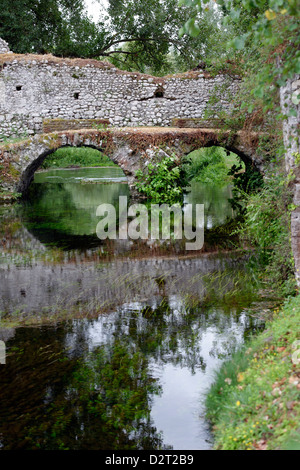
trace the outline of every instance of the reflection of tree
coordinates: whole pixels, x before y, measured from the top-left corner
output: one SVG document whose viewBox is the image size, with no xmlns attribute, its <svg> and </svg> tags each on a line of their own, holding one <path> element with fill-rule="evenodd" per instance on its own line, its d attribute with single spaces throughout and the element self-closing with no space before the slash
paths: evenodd
<svg viewBox="0 0 300 470">
<path fill-rule="evenodd" d="M 52 329 L 44 328 L 31 330 L 26 328 L 18 328 L 14 338 L 7 343 L 7 367 L 1 368 L 0 405 L 0 428 L 1 444 L 3 449 L 36 449 L 44 446 L 48 433 L 51 409 L 49 404 L 58 397 L 62 399 L 65 383 L 74 365 L 74 360 L 65 361 L 65 352 L 63 346 L 65 334 L 62 329 L 55 329 L 55 336 Z"/>
<path fill-rule="evenodd" d="M 26 226 L 36 237 L 40 239 L 43 243 L 69 247 L 84 246 L 97 246 L 101 243 L 96 234 L 96 228 L 98 221 L 96 214 L 96 210 L 99 204 L 109 203 L 114 205 L 118 215 L 119 196 L 129 194 L 128 185 L 115 183 L 109 184 L 92 184 L 58 183 L 31 185 L 31 195 L 29 201 L 20 208 L 20 214 Z"/>
<path fill-rule="evenodd" d="M 150 418 L 152 397 L 161 390 L 152 370 L 153 363 L 162 365 L 167 363 L 188 368 L 193 373 L 199 368 L 206 370 L 208 358 L 223 358 L 229 355 L 248 332 L 256 328 L 256 322 L 244 314 L 241 306 L 228 306 L 228 310 L 214 307 L 188 306 L 182 296 L 167 296 L 167 287 L 160 276 L 156 280 L 162 293 L 150 302 L 125 305 L 110 316 L 92 321 L 77 321 L 57 327 L 34 329 L 18 329 L 14 339 L 8 342 L 8 366 L 1 372 L 0 411 L 3 418 L 0 423 L 0 433 L 3 449 L 27 449 L 163 449 L 163 441 Z M 101 335 L 97 337 L 97 346 L 92 349 L 91 334 L 95 323 L 101 326 Z M 204 344 L 207 332 L 213 338 L 210 344 Z"/>
<path fill-rule="evenodd" d="M 97 348 L 85 358 L 67 358 L 62 342 L 66 333 L 66 328 L 56 329 L 54 340 L 53 329 L 35 330 L 39 346 L 35 342 L 19 341 L 19 346 L 11 348 L 10 367 L 5 369 L 0 405 L 1 413 L 0 434 L 3 438 L 1 444 L 3 449 L 104 449 L 163 449 L 162 441 L 150 418 L 151 395 L 160 391 L 155 379 L 149 374 L 148 361 L 138 348 L 117 340 L 108 348 L 104 345 Z M 80 351 L 76 345 L 75 355 Z M 79 328 L 80 336 L 83 331 Z"/>
<path fill-rule="evenodd" d="M 210 328 L 218 338 L 218 343 L 209 354 L 219 359 L 229 355 L 243 337 L 246 329 L 252 330 L 255 326 L 255 321 L 241 316 L 242 308 L 238 307 L 226 313 L 221 309 L 193 306 L 188 306 L 189 302 L 175 301 L 164 296 L 161 301 L 157 301 L 150 305 L 131 311 L 126 308 L 120 309 L 114 319 L 113 330 L 108 333 L 115 338 L 126 338 L 133 345 L 137 345 L 144 354 L 157 362 L 168 363 L 189 368 L 191 372 L 195 373 L 196 369 L 206 370 L 206 362 L 203 355 L 202 336 Z"/>
<path fill-rule="evenodd" d="M 205 208 L 205 228 L 210 228 L 222 225 L 229 219 L 233 218 L 233 212 L 229 200 L 232 196 L 232 192 L 230 186 L 219 187 L 219 186 L 206 185 L 198 182 L 193 182 L 191 186 L 191 191 L 187 193 L 185 202 L 191 204 L 204 204 Z"/>
<path fill-rule="evenodd" d="M 150 376 L 148 368 L 148 361 L 138 347 L 117 340 L 108 348 L 104 345 L 97 348 L 80 365 L 74 376 L 75 380 L 70 385 L 70 394 L 73 395 L 72 405 L 75 410 L 73 417 L 77 417 L 77 423 L 72 422 L 72 429 L 77 428 L 76 435 L 84 446 L 87 440 L 86 433 L 88 432 L 89 437 L 88 441 L 94 439 L 97 434 L 97 427 L 101 427 L 101 435 L 100 442 L 96 448 L 109 449 L 158 449 L 162 447 L 162 442 L 151 422 L 150 415 L 151 395 L 160 391 L 154 379 Z M 81 415 L 88 417 L 89 427 L 82 430 L 82 420 L 78 419 Z"/>
</svg>

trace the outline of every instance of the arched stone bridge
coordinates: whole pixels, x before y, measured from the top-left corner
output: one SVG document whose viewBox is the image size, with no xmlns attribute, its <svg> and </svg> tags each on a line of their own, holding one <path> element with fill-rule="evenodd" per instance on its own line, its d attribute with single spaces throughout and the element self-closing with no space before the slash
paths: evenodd
<svg viewBox="0 0 300 470">
<path fill-rule="evenodd" d="M 15 143 L 0 145 L 0 166 L 5 174 L 6 188 L 25 194 L 34 177 L 34 173 L 48 156 L 59 148 L 68 146 L 73 147 L 91 147 L 104 153 L 123 170 L 127 178 L 132 194 L 135 194 L 135 174 L 138 169 L 143 169 L 153 157 L 156 150 L 166 148 L 181 158 L 194 150 L 202 147 L 219 146 L 240 156 L 246 165 L 252 165 L 262 171 L 263 163 L 256 154 L 259 136 L 257 133 L 244 133 L 240 131 L 234 134 L 216 129 L 168 128 L 157 127 L 147 128 L 112 128 L 100 130 L 86 129 L 44 134 L 38 134 L 29 139 Z"/>
<path fill-rule="evenodd" d="M 217 117 L 219 111 L 231 114 L 233 98 L 239 89 L 240 77 L 222 73 L 216 75 L 200 70 L 161 77 L 118 70 L 109 63 L 93 60 L 58 58 L 51 55 L 15 54 L 10 51 L 8 46 L 0 37 L 0 183 L 0 187 L 25 193 L 33 178 L 34 173 L 48 155 L 60 147 L 69 146 L 89 146 L 102 151 L 122 168 L 127 177 L 130 188 L 134 191 L 135 171 L 144 167 L 154 154 L 154 147 L 168 146 L 180 158 L 195 149 L 206 146 L 219 145 L 240 155 L 246 164 L 253 164 L 261 170 L 262 165 L 255 152 L 258 142 L 258 135 L 226 132 L 216 129 L 223 126 L 221 122 L 210 122 L 206 120 L 206 111 L 210 107 Z M 19 138 L 26 134 L 26 140 L 11 144 L 1 143 L 8 139 Z"/>
</svg>

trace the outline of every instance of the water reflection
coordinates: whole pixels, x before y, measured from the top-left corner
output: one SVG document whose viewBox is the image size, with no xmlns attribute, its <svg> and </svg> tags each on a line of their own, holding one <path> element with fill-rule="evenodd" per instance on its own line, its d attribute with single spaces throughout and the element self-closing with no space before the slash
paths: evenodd
<svg viewBox="0 0 300 470">
<path fill-rule="evenodd" d="M 99 219 L 96 215 L 97 207 L 101 204 L 112 204 L 115 208 L 118 217 L 119 211 L 119 196 L 127 196 L 130 204 L 130 195 L 125 176 L 120 168 L 111 167 L 107 168 L 86 168 L 74 170 L 50 170 L 36 174 L 27 203 L 20 208 L 19 215 L 27 229 L 45 245 L 61 247 L 68 250 L 75 248 L 91 248 L 105 244 L 96 237 L 96 229 Z M 234 216 L 229 201 L 231 194 L 231 187 L 222 188 L 205 186 L 199 183 L 193 183 L 185 198 L 185 204 L 205 204 L 205 228 L 210 229 L 223 224 Z M 118 250 L 118 246 L 122 241 L 118 240 L 111 244 Z M 132 243 L 128 242 L 126 247 L 127 251 L 132 251 Z M 172 243 L 180 250 L 184 249 L 180 243 Z M 149 240 L 151 248 L 154 242 Z M 166 242 L 160 241 L 161 245 Z"/>
<path fill-rule="evenodd" d="M 96 235 L 96 227 L 97 223 L 96 210 L 99 204 L 109 203 L 117 208 L 119 203 L 119 196 L 129 196 L 129 189 L 126 183 L 127 179 L 120 168 L 112 167 L 108 168 L 91 168 L 76 170 L 52 170 L 35 174 L 35 182 L 31 187 L 29 198 L 20 211 L 20 215 L 26 226 L 41 242 L 47 245 L 53 245 L 64 248 L 96 246 L 101 244 Z"/>
<path fill-rule="evenodd" d="M 245 296 L 243 300 L 249 302 L 253 299 L 256 286 L 255 280 L 251 281 L 243 267 L 244 258 L 236 259 L 228 255 L 185 259 L 129 259 L 103 263 L 85 262 L 75 258 L 74 262 L 43 263 L 35 261 L 25 265 L 14 265 L 7 262 L 0 264 L 1 291 L 0 304 L 1 320 L 29 324 L 68 318 L 94 316 L 104 311 L 109 311 L 126 302 L 140 301 L 164 294 L 170 295 L 179 294 L 189 303 L 211 299 L 215 303 L 219 302 L 234 288 L 239 297 Z M 216 273 L 224 274 L 222 278 Z"/>
<path fill-rule="evenodd" d="M 51 184 L 60 183 L 68 184 L 75 183 L 73 184 L 79 183 L 83 184 L 88 183 L 101 183 L 105 182 L 110 183 L 114 182 L 118 183 L 122 182 L 127 184 L 127 179 L 122 170 L 116 166 L 109 167 L 88 168 L 70 169 L 53 169 L 44 171 L 36 172 L 34 176 L 34 184 L 38 184 L 51 183 Z"/>
<path fill-rule="evenodd" d="M 0 448 L 7 449 L 204 449 L 211 447 L 210 435 L 203 414 L 202 400 L 213 377 L 213 371 L 251 333 L 261 326 L 246 309 L 257 296 L 257 283 L 245 270 L 245 257 L 236 255 L 198 255 L 189 258 L 180 244 L 154 246 L 153 242 L 101 241 L 95 236 L 97 205 L 104 203 L 118 204 L 120 195 L 130 195 L 119 168 L 57 171 L 37 174 L 29 200 L 18 206 L 0 208 L 0 239 L 1 247 L 0 270 L 0 339 L 7 341 L 7 365 L 1 368 L 0 399 Z M 203 188 L 196 183 L 186 197 L 186 202 L 206 204 L 206 228 L 217 227 L 233 215 L 228 200 L 230 189 Z"/>
<path fill-rule="evenodd" d="M 192 184 L 185 197 L 185 203 L 190 204 L 204 204 L 205 216 L 205 228 L 210 229 L 224 224 L 229 220 L 233 218 L 235 214 L 229 201 L 232 197 L 232 189 L 231 185 L 220 187 L 207 185 L 194 181 Z"/>
<path fill-rule="evenodd" d="M 168 298 L 156 298 L 150 302 L 138 302 L 125 304 L 111 314 L 92 320 L 76 320 L 57 326 L 28 329 L 17 329 L 14 337 L 7 342 L 7 365 L 1 373 L 0 404 L 2 418 L 0 425 L 1 444 L 3 449 L 161 449 L 167 448 L 182 449 L 205 449 L 210 447 L 210 436 L 207 426 L 202 416 L 201 399 L 212 380 L 212 372 L 245 338 L 246 330 L 254 331 L 259 325 L 240 308 L 232 311 L 230 315 L 219 309 L 186 308 L 182 299 L 176 295 Z"/>
</svg>

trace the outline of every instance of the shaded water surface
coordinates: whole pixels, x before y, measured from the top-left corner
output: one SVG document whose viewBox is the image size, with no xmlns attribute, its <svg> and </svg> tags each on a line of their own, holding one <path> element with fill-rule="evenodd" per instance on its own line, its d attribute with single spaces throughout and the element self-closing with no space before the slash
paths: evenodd
<svg viewBox="0 0 300 470">
<path fill-rule="evenodd" d="M 0 338 L 6 343 L 6 365 L 0 365 L 0 449 L 210 449 L 212 442 L 203 402 L 215 370 L 247 337 L 263 325 L 249 313 L 249 308 L 257 298 L 257 286 L 245 268 L 245 258 L 237 255 L 216 255 L 202 254 L 190 256 L 177 245 L 165 247 L 164 256 L 158 256 L 153 245 L 114 241 L 109 243 L 100 242 L 95 235 L 97 206 L 105 202 L 117 206 L 119 195 L 130 195 L 122 173 L 118 168 L 103 169 L 59 170 L 37 174 L 29 200 L 22 205 L 0 208 L 1 260 L 0 264 L 1 314 Z M 231 195 L 230 188 L 206 188 L 195 184 L 185 201 L 205 204 L 205 224 L 207 229 L 223 224 L 233 215 L 228 199 Z"/>
</svg>

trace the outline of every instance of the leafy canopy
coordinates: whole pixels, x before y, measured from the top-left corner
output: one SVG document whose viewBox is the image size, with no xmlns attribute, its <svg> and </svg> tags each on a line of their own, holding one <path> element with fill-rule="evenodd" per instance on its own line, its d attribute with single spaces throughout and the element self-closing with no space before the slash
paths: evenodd
<svg viewBox="0 0 300 470">
<path fill-rule="evenodd" d="M 286 79 L 300 73 L 300 37 L 299 33 L 300 21 L 300 15 L 299 0 L 217 0 L 214 8 L 218 8 L 222 11 L 224 28 L 234 24 L 236 33 L 235 37 L 229 41 L 228 46 L 237 51 L 259 48 L 268 53 L 268 57 L 264 57 L 265 63 L 259 75 L 259 86 L 255 92 L 262 97 L 264 90 L 264 83 L 268 84 L 272 83 L 279 86 L 285 83 Z M 200 34 L 199 18 L 202 18 L 211 7 L 210 0 L 179 0 L 179 4 L 196 9 L 196 14 L 190 17 L 181 29 L 180 35 L 187 33 L 194 37 Z"/>
<path fill-rule="evenodd" d="M 183 196 L 182 179 L 182 173 L 175 155 L 171 155 L 165 154 L 162 159 L 159 157 L 159 153 L 157 153 L 153 161 L 148 164 L 146 171 L 138 170 L 136 174 L 137 181 L 136 185 L 136 189 L 154 204 L 164 203 L 169 204 L 182 203 Z"/>
<path fill-rule="evenodd" d="M 195 8 L 189 6 L 179 7 L 178 0 L 108 0 L 106 10 L 102 8 L 100 18 L 97 24 L 88 15 L 85 8 L 84 0 L 14 0 L 1 0 L 0 19 L 0 36 L 7 41 L 11 49 L 17 53 L 51 53 L 57 56 L 100 58 L 107 58 L 119 68 L 159 74 L 175 72 L 194 68 L 210 54 L 214 54 L 223 38 L 224 31 L 220 29 L 219 12 L 213 10 L 200 21 L 201 31 L 195 39 L 189 36 L 179 37 L 178 28 L 197 12 Z"/>
</svg>

